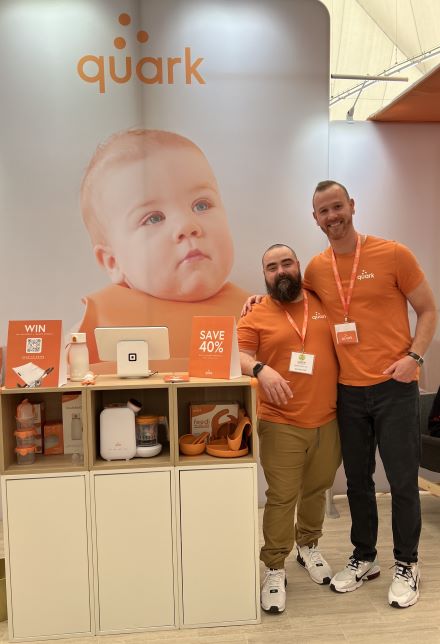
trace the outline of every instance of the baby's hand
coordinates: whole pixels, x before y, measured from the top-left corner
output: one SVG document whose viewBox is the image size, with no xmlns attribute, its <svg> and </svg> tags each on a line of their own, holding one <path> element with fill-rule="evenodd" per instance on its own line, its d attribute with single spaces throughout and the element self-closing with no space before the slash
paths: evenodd
<svg viewBox="0 0 440 644">
<path fill-rule="evenodd" d="M 263 295 L 255 294 L 253 295 L 248 297 L 248 298 L 244 304 L 240 314 L 242 318 L 243 317 L 252 310 L 253 304 L 259 304 L 263 298 Z"/>
</svg>

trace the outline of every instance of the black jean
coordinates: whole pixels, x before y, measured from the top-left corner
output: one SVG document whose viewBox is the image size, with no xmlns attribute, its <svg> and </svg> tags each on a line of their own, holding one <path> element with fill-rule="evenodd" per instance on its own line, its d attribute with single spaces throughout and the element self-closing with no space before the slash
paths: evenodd
<svg viewBox="0 0 440 644">
<path fill-rule="evenodd" d="M 374 480 L 376 445 L 379 450 L 392 495 L 392 525 L 395 559 L 404 562 L 416 562 L 418 558 L 418 545 L 421 528 L 421 514 L 418 484 L 418 473 L 420 458 L 419 399 L 418 383 L 402 383 L 391 379 L 375 385 L 362 387 L 343 385 L 338 385 L 338 416 L 343 460 L 348 486 L 347 490 L 352 522 L 351 537 L 355 556 L 361 560 L 374 561 L 376 554 L 378 519 Z"/>
</svg>

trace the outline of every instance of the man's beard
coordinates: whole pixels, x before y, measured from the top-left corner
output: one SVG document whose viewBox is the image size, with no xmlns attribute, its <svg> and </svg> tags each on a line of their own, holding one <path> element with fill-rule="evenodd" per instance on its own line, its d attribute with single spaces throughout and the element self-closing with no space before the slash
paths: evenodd
<svg viewBox="0 0 440 644">
<path fill-rule="evenodd" d="M 274 299 L 280 302 L 292 302 L 300 295 L 302 287 L 302 280 L 301 275 L 299 272 L 296 278 L 286 274 L 279 275 L 275 280 L 273 286 L 271 285 L 265 279 L 268 294 Z"/>
</svg>

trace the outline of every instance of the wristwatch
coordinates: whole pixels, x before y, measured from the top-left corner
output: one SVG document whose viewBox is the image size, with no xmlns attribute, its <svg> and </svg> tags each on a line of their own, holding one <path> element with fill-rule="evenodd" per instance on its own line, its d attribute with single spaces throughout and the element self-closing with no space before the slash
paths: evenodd
<svg viewBox="0 0 440 644">
<path fill-rule="evenodd" d="M 253 376 L 255 377 L 259 376 L 258 375 L 265 365 L 265 364 L 261 362 L 258 362 L 254 365 L 253 370 Z"/>
<path fill-rule="evenodd" d="M 420 367 L 421 366 L 423 365 L 424 361 L 423 357 L 422 357 L 416 353 L 411 351 L 408 351 L 408 355 L 414 359 Z"/>
</svg>

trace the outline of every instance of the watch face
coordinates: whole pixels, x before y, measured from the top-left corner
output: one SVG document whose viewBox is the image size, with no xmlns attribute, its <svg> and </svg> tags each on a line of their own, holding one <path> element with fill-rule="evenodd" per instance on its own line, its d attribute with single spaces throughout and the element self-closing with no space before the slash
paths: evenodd
<svg viewBox="0 0 440 644">
<path fill-rule="evenodd" d="M 254 366 L 253 370 L 253 374 L 255 378 L 261 370 L 264 366 L 264 364 L 262 363 L 258 363 Z"/>
</svg>

